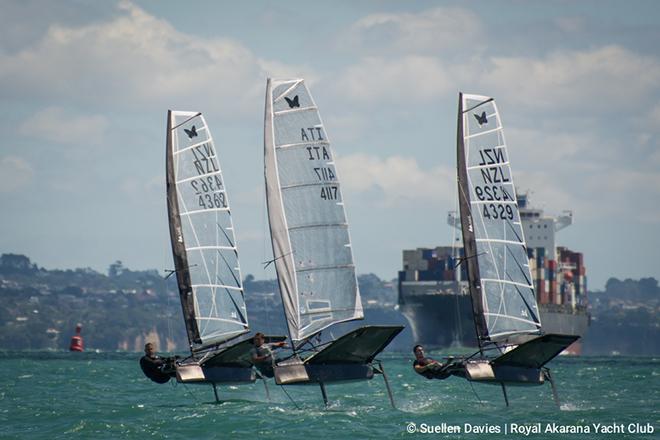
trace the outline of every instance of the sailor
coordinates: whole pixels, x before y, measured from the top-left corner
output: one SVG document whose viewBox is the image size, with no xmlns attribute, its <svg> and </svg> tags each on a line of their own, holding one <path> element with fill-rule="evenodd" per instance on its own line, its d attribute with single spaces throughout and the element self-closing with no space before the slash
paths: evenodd
<svg viewBox="0 0 660 440">
<path fill-rule="evenodd" d="M 168 382 L 170 378 L 174 376 L 175 369 L 173 365 L 173 359 L 169 358 L 164 359 L 157 355 L 155 348 L 153 343 L 149 342 L 145 344 L 145 355 L 140 360 L 140 366 L 146 377 L 157 383 L 162 384 Z"/>
<path fill-rule="evenodd" d="M 254 335 L 253 341 L 254 347 L 251 351 L 253 363 L 260 373 L 266 377 L 272 378 L 274 375 L 274 366 L 275 360 L 272 349 L 282 347 L 286 344 L 283 341 L 269 344 L 265 343 L 265 337 L 263 333 L 259 332 Z"/>
<path fill-rule="evenodd" d="M 415 360 L 413 363 L 413 367 L 417 373 L 429 379 L 444 379 L 450 376 L 450 374 L 446 368 L 447 366 L 433 359 L 425 357 L 424 350 L 421 345 L 417 345 L 413 348 L 413 352 L 415 355 Z"/>
</svg>

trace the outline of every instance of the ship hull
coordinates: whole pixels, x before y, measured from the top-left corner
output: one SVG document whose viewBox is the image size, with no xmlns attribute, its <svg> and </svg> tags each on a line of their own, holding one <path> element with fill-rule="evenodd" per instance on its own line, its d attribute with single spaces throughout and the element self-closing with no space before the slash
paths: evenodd
<svg viewBox="0 0 660 440">
<path fill-rule="evenodd" d="M 472 317 L 472 307 L 469 295 L 450 293 L 428 293 L 429 287 L 420 282 L 401 286 L 400 303 L 400 310 L 408 322 L 412 331 L 414 343 L 423 345 L 428 349 L 434 349 L 452 347 L 476 347 L 477 343 L 474 323 Z M 546 304 L 539 304 L 540 317 L 544 333 L 585 336 L 589 323 L 589 316 L 584 308 L 578 308 L 574 310 L 569 306 Z M 579 355 L 581 350 L 579 341 L 570 346 L 563 354 Z"/>
</svg>

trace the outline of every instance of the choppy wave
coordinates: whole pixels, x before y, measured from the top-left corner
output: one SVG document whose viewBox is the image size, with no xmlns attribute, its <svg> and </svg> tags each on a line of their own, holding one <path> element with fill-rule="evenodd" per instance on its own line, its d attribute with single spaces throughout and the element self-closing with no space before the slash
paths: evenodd
<svg viewBox="0 0 660 440">
<path fill-rule="evenodd" d="M 137 362 L 138 354 L 114 353 L 21 352 L 0 352 L 3 373 L 0 377 L 0 424 L 3 436 L 11 438 L 57 439 L 62 438 L 193 438 L 248 437 L 330 439 L 406 437 L 408 427 L 455 425 L 502 426 L 509 423 L 654 423 L 656 436 L 660 429 L 660 388 L 658 380 L 659 358 L 563 358 L 553 362 L 553 371 L 562 403 L 560 409 L 554 404 L 550 387 L 510 387 L 508 394 L 512 406 L 506 408 L 499 386 L 473 385 L 456 378 L 441 381 L 424 379 L 413 372 L 410 359 L 401 355 L 386 354 L 384 360 L 393 390 L 397 408 L 391 408 L 383 380 L 380 376 L 371 381 L 327 386 L 329 406 L 325 409 L 318 386 L 290 386 L 283 389 L 269 381 L 270 401 L 262 383 L 242 386 L 219 387 L 221 403 L 216 403 L 211 387 L 200 385 L 157 385 L 143 377 Z M 459 435 L 441 434 L 447 438 L 478 438 L 485 435 L 464 433 Z M 550 434 L 533 438 L 561 438 Z M 645 438 L 631 434 L 628 438 Z"/>
</svg>

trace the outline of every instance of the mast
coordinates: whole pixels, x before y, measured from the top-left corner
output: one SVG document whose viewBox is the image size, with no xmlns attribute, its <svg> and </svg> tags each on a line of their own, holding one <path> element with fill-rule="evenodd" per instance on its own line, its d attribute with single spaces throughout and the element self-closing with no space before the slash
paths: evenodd
<svg viewBox="0 0 660 440">
<path fill-rule="evenodd" d="M 272 79 L 268 77 L 265 101 L 264 146 L 264 174 L 265 180 L 267 212 L 269 223 L 272 250 L 283 308 L 287 324 L 287 331 L 294 351 L 295 347 L 292 328 L 296 326 L 299 318 L 295 312 L 298 308 L 297 303 L 297 296 L 291 293 L 296 291 L 295 284 L 295 278 L 291 277 L 294 272 L 295 265 L 288 235 L 288 230 L 283 208 L 279 182 L 279 175 L 276 169 L 277 163 L 274 137 Z"/>
<path fill-rule="evenodd" d="M 166 143 L 166 174 L 167 200 L 170 238 L 179 293 L 189 344 L 191 351 L 194 344 L 201 344 L 197 323 L 195 319 L 194 306 L 190 274 L 181 223 L 174 169 L 172 121 L 173 123 L 172 111 L 168 109 Z"/>
<path fill-rule="evenodd" d="M 467 265 L 468 281 L 474 321 L 478 345 L 481 351 L 483 340 L 487 338 L 488 332 L 484 312 L 476 244 L 474 227 L 470 204 L 470 193 L 468 181 L 465 147 L 463 108 L 463 92 L 459 93 L 457 140 L 457 167 L 459 208 L 464 250 L 464 261 Z"/>
</svg>

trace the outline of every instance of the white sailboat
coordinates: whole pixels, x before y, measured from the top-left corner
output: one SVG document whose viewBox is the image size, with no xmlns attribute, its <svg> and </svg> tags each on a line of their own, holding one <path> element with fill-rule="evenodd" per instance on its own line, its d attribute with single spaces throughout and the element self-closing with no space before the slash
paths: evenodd
<svg viewBox="0 0 660 440">
<path fill-rule="evenodd" d="M 324 330 L 339 323 L 362 319 L 363 313 L 345 210 L 333 152 L 317 107 L 303 79 L 281 80 L 269 79 L 267 83 L 264 136 L 266 193 L 273 255 L 289 333 L 294 352 L 292 357 L 275 365 L 275 379 L 278 384 L 319 384 L 327 405 L 325 383 L 371 379 L 375 373 L 385 374 L 381 366 L 374 359 L 404 327 L 398 326 L 364 326 L 320 347 L 311 339 Z"/>
<path fill-rule="evenodd" d="M 190 347 L 190 356 L 177 362 L 175 366 L 177 381 L 185 383 L 211 383 L 218 400 L 216 384 L 249 383 L 256 381 L 258 373 L 253 367 L 251 355 L 252 339 L 243 337 L 249 330 L 237 246 L 228 197 L 214 141 L 203 115 L 198 112 L 168 111 L 167 126 L 166 180 L 170 235 L 178 287 Z M 282 340 L 282 336 L 268 341 Z"/>
<path fill-rule="evenodd" d="M 579 337 L 571 335 L 543 334 L 529 265 L 526 245 L 501 120 L 495 101 L 491 97 L 460 93 L 459 98 L 457 152 L 458 190 L 461 224 L 465 254 L 462 263 L 467 265 L 470 292 L 479 351 L 468 358 L 452 358 L 445 368 L 446 373 L 463 377 L 470 381 L 501 384 L 507 404 L 506 384 L 525 385 L 538 385 L 550 380 L 556 401 L 557 397 L 550 371 L 544 366 Z"/>
</svg>

